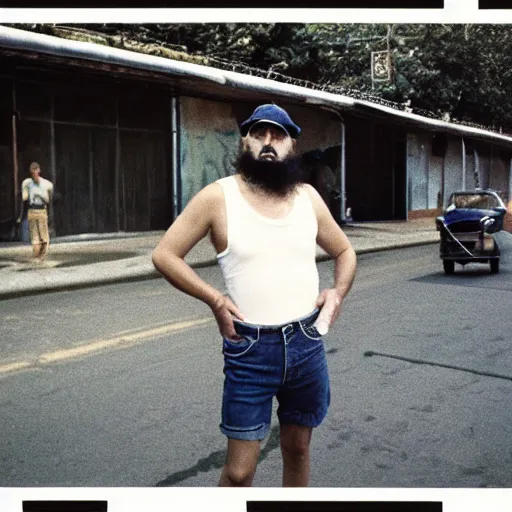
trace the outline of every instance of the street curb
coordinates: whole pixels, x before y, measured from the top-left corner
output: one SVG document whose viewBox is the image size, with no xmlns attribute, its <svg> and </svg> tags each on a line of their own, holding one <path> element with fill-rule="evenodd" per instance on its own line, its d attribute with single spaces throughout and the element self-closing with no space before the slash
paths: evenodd
<svg viewBox="0 0 512 512">
<path fill-rule="evenodd" d="M 150 271 L 133 275 L 127 275 L 110 278 L 106 278 L 99 280 L 93 280 L 67 284 L 57 285 L 48 285 L 26 289 L 10 291 L 5 292 L 0 291 L 0 301 L 30 296 L 41 295 L 47 293 L 75 290 L 98 287 L 107 285 L 134 282 L 162 278 L 161 274 L 155 269 Z M 377 247 L 356 250 L 357 255 L 398 249 L 438 243 L 438 240 L 428 240 L 426 241 L 406 242 Z M 213 258 L 194 263 L 188 263 L 193 268 L 203 268 L 217 265 L 217 258 Z M 326 254 L 321 254 L 316 256 L 316 261 L 321 262 L 331 260 L 330 256 Z"/>
</svg>

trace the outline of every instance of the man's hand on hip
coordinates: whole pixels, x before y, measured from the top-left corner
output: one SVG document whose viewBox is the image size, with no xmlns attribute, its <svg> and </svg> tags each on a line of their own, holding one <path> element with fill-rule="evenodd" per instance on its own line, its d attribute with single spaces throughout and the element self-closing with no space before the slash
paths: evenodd
<svg viewBox="0 0 512 512">
<path fill-rule="evenodd" d="M 233 321 L 233 317 L 243 321 L 244 317 L 236 306 L 228 296 L 222 296 L 212 308 L 213 313 L 216 319 L 221 335 L 225 338 L 236 341 L 242 338 L 236 333 Z"/>
<path fill-rule="evenodd" d="M 317 299 L 316 303 L 316 307 L 320 308 L 322 317 L 328 319 L 328 327 L 330 328 L 334 322 L 337 318 L 340 312 L 342 300 L 338 291 L 334 288 L 322 290 Z"/>
</svg>

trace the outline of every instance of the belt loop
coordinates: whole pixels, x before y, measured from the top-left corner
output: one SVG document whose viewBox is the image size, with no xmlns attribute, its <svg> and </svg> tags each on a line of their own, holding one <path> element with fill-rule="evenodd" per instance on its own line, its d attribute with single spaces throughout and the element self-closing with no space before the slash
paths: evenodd
<svg viewBox="0 0 512 512">
<path fill-rule="evenodd" d="M 288 343 L 287 334 L 286 332 L 288 328 L 291 328 L 293 332 L 293 323 L 289 323 L 291 324 L 287 324 L 281 328 L 282 335 L 284 340 L 284 344 L 287 345 Z"/>
</svg>

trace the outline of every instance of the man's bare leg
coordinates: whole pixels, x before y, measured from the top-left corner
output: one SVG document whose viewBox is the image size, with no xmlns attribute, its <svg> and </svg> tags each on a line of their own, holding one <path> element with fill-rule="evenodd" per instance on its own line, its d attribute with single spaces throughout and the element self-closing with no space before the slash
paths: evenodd
<svg viewBox="0 0 512 512">
<path fill-rule="evenodd" d="M 42 263 L 45 260 L 48 249 L 48 243 L 46 242 L 41 242 L 40 246 L 39 259 Z"/>
<path fill-rule="evenodd" d="M 312 428 L 297 425 L 285 424 L 280 426 L 280 439 L 283 462 L 283 487 L 307 487 L 309 480 L 310 464 L 309 449 L 312 432 Z"/>
<path fill-rule="evenodd" d="M 41 243 L 37 242 L 33 243 L 32 244 L 32 256 L 33 260 L 39 260 L 41 252 Z"/>
<path fill-rule="evenodd" d="M 248 487 L 252 485 L 260 452 L 260 441 L 248 441 L 232 439 L 228 439 L 228 448 L 227 459 L 222 472 L 218 485 L 221 487 Z"/>
</svg>

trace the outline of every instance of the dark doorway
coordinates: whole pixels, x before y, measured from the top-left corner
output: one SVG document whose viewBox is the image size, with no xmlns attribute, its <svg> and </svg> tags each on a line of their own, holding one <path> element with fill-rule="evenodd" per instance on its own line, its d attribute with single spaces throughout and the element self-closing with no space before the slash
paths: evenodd
<svg viewBox="0 0 512 512">
<path fill-rule="evenodd" d="M 351 117 L 346 120 L 346 206 L 351 208 L 352 216 L 354 221 L 406 220 L 406 133 L 403 128 L 367 119 Z"/>
</svg>

